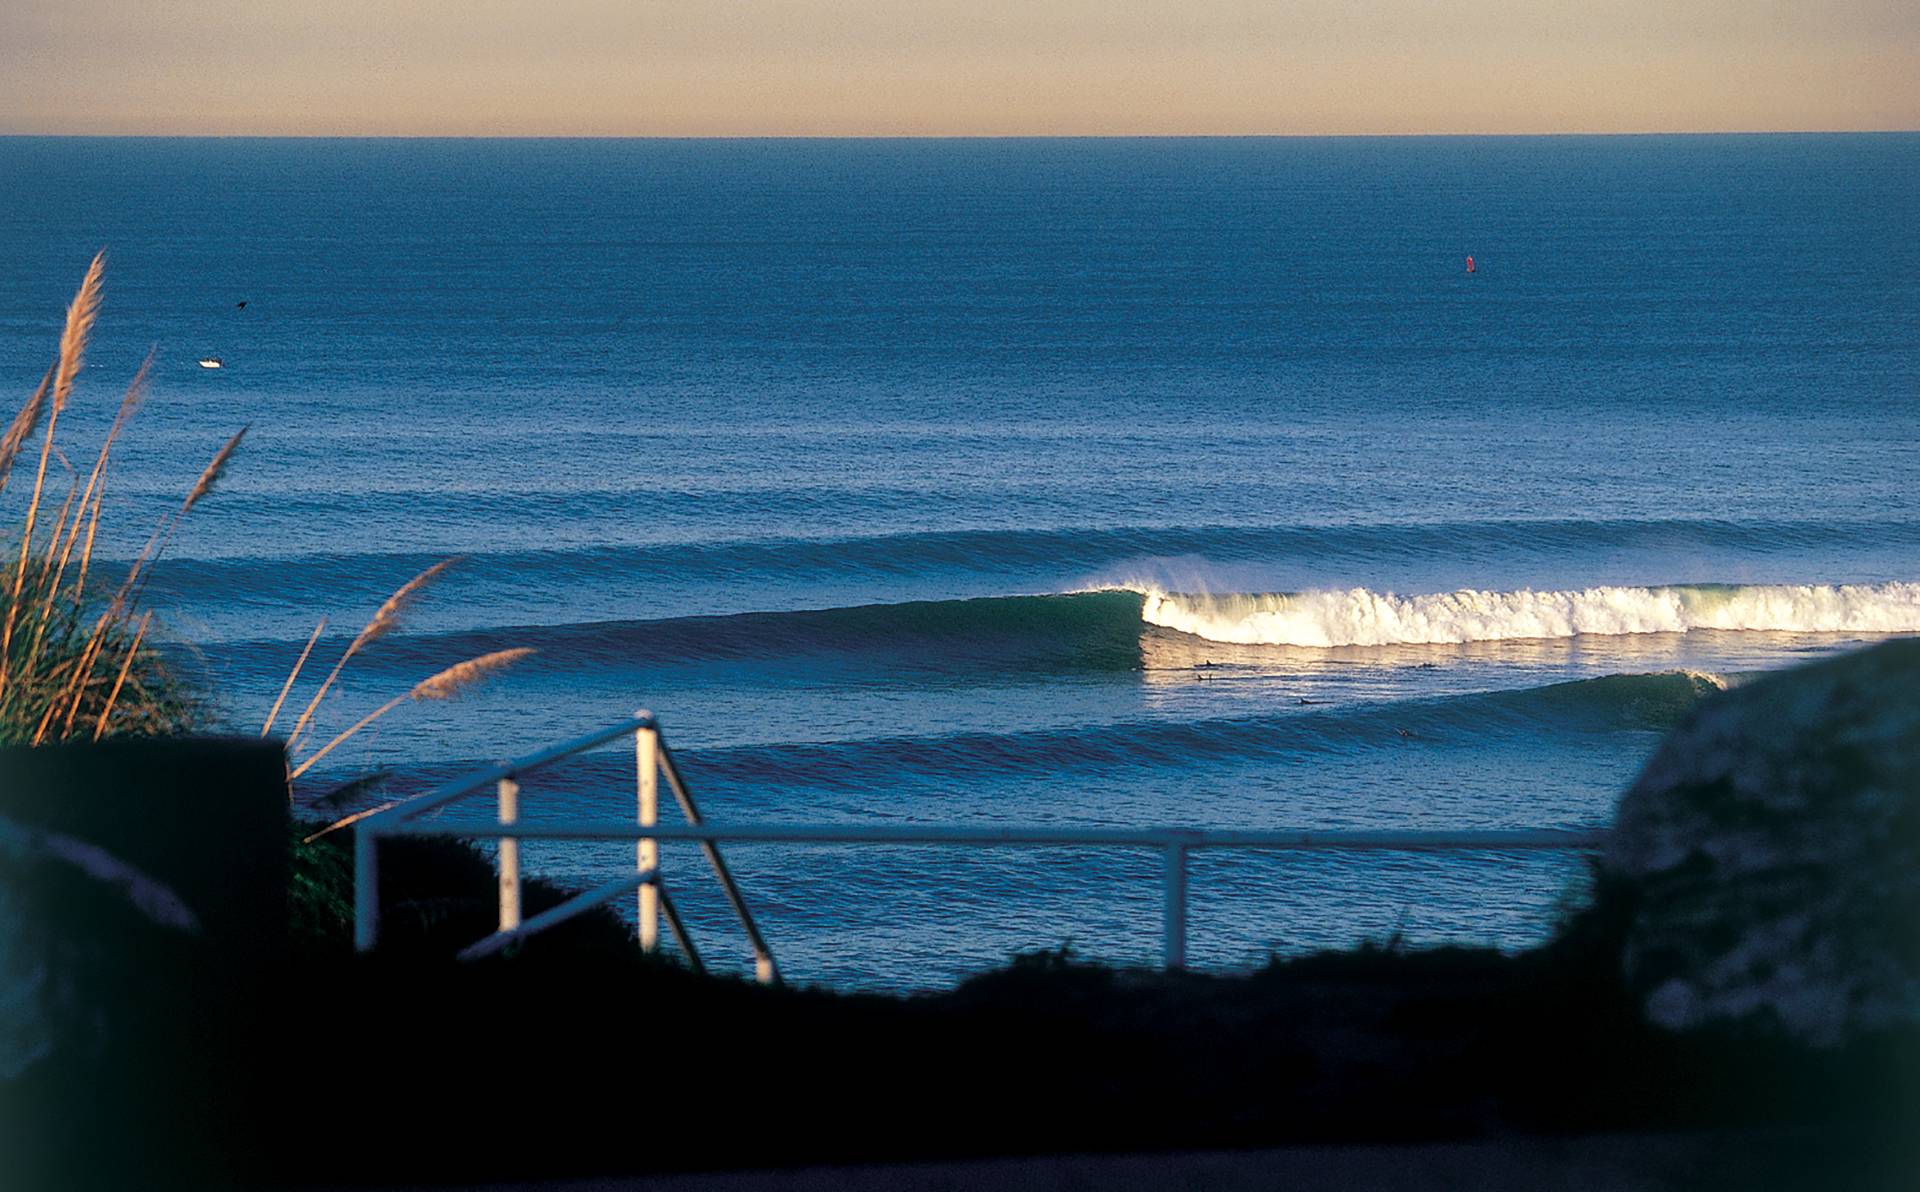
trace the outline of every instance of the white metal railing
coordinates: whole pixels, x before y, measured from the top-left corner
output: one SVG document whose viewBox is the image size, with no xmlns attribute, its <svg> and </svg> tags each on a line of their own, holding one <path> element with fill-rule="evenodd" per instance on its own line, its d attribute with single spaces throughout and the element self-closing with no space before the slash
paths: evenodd
<svg viewBox="0 0 1920 1192">
<path fill-rule="evenodd" d="M 462 959 L 479 959 L 637 889 L 638 939 L 643 951 L 656 952 L 662 916 L 692 968 L 702 969 L 702 960 L 661 877 L 658 852 L 658 787 L 663 774 L 689 828 L 700 828 L 704 822 L 652 715 L 642 709 L 633 719 L 463 777 L 364 819 L 355 825 L 355 948 L 364 952 L 376 947 L 379 932 L 378 841 L 385 836 L 424 835 L 490 838 L 497 840 L 498 930 L 460 952 Z M 609 882 L 528 919 L 522 919 L 519 841 L 547 835 L 543 830 L 519 822 L 520 777 L 629 734 L 635 738 L 637 811 L 635 820 L 607 839 L 635 839 L 635 869 Z M 766 985 L 779 981 L 774 959 L 714 840 L 701 838 L 701 848 L 752 946 L 757 980 Z M 497 822 L 483 825 L 455 825 L 419 819 L 424 815 L 489 789 L 497 793 Z"/>
<path fill-rule="evenodd" d="M 381 837 L 448 836 L 498 840 L 499 929 L 460 953 L 467 960 L 483 956 L 638 888 L 638 937 L 643 951 L 657 950 L 659 920 L 663 915 L 681 950 L 696 969 L 702 961 L 659 875 L 659 841 L 686 840 L 699 843 L 752 947 L 759 982 L 778 981 L 774 960 L 718 848 L 720 841 L 814 845 L 841 844 L 1146 848 L 1163 856 L 1163 964 L 1170 969 L 1185 967 L 1187 855 L 1195 849 L 1274 851 L 1575 851 L 1596 849 L 1606 840 L 1604 832 L 1546 829 L 1440 831 L 1144 828 L 1025 826 L 806 824 L 713 825 L 703 821 L 652 714 L 642 711 L 629 721 L 467 776 L 359 822 L 355 840 L 355 940 L 358 950 L 371 950 L 378 940 L 377 842 Z M 630 734 L 636 738 L 637 819 L 530 824 L 518 822 L 519 776 Z M 635 841 L 635 869 L 529 919 L 521 920 L 518 842 L 526 839 Z M 492 786 L 498 793 L 498 820 L 466 822 L 419 818 Z M 657 823 L 657 777 L 664 774 L 687 823 L 677 826 Z"/>
</svg>

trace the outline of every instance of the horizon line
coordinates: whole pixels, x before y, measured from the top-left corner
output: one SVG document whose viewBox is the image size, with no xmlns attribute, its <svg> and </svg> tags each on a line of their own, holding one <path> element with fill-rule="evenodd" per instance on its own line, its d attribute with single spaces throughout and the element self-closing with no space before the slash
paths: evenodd
<svg viewBox="0 0 1920 1192">
<path fill-rule="evenodd" d="M 1920 134 L 1920 127 L 1901 128 L 1629 130 L 1568 130 L 1537 132 L 1492 132 L 1470 131 L 1302 133 L 1247 132 L 1138 133 L 372 133 L 94 132 L 38 132 L 0 131 L 0 139 L 171 140 L 393 140 L 652 141 L 871 141 L 1262 140 L 1355 140 L 1613 138 L 1690 137 L 1905 136 Z"/>
</svg>

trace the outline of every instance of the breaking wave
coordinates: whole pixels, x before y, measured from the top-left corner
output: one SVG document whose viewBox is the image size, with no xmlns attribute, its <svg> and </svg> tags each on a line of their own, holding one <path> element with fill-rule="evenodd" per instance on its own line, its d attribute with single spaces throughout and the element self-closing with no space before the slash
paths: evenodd
<svg viewBox="0 0 1920 1192">
<path fill-rule="evenodd" d="M 1219 596 L 1143 591 L 1142 617 L 1148 623 L 1219 642 L 1314 647 L 1432 644 L 1716 630 L 1821 633 L 1891 633 L 1920 631 L 1920 582 L 1852 585 L 1687 585 L 1656 587 L 1599 587 L 1562 591 L 1458 591 L 1425 595 L 1401 595 L 1361 589 Z"/>
<path fill-rule="evenodd" d="M 1466 591 L 1406 597 L 1361 589 L 1266 595 L 1200 595 L 1121 589 L 661 619 L 504 626 L 475 631 L 396 635 L 356 660 L 356 669 L 412 674 L 511 646 L 530 646 L 539 653 L 523 672 L 580 672 L 605 666 L 636 670 L 713 665 L 759 665 L 767 675 L 809 674 L 911 682 L 971 675 L 1124 672 L 1142 668 L 1142 623 L 1223 643 L 1304 647 L 1420 645 L 1676 632 L 1699 629 L 1878 634 L 1920 631 L 1920 582 L 1851 586 L 1746 586 L 1606 587 L 1572 591 Z M 207 649 L 224 671 L 268 683 L 285 676 L 302 641 L 288 638 L 221 643 Z"/>
</svg>

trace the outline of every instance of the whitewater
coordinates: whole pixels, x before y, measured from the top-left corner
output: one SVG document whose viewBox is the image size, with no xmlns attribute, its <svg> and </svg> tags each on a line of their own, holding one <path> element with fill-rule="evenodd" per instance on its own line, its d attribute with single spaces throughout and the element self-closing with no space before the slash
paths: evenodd
<svg viewBox="0 0 1920 1192">
<path fill-rule="evenodd" d="M 1604 635 L 1685 633 L 1696 630 L 1884 634 L 1920 631 L 1920 582 L 1888 582 L 1879 584 L 1618 586 L 1549 591 L 1494 591 L 1470 589 L 1422 595 L 1403 595 L 1360 588 L 1278 594 L 1190 595 L 1143 589 L 1142 617 L 1147 623 L 1222 643 L 1316 647 L 1441 644 Z"/>
</svg>

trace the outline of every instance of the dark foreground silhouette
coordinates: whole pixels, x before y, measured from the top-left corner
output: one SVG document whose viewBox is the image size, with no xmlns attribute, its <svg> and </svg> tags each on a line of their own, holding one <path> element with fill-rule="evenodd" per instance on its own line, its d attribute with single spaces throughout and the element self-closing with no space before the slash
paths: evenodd
<svg viewBox="0 0 1920 1192">
<path fill-rule="evenodd" d="M 1777 1187 L 1893 1187 L 1911 1162 L 1920 1041 L 1901 1033 L 1824 1051 L 1798 1047 L 1758 1029 L 1676 1035 L 1645 1026 L 1618 978 L 1623 898 L 1607 890 L 1548 947 L 1513 957 L 1486 950 L 1401 951 L 1387 946 L 1288 960 L 1240 977 L 1117 971 L 1038 952 L 941 995 L 904 998 L 756 987 L 641 957 L 612 913 L 585 916 L 511 954 L 465 966 L 451 954 L 492 927 L 494 887 L 486 859 L 461 844 L 396 840 L 383 847 L 384 949 L 364 958 L 349 949 L 347 832 L 288 855 L 285 810 L 230 818 L 225 836 L 175 830 L 215 781 L 235 790 L 279 781 L 271 749 L 188 741 L 192 764 L 162 764 L 155 745 L 106 751 L 110 765 L 139 773 L 142 806 L 89 835 L 209 909 L 199 935 L 162 928 L 76 874 L 50 870 L 29 880 L 26 901 L 58 910 L 51 944 L 70 992 L 53 999 L 59 1048 L 0 1087 L 11 1186 L 423 1185 L 1022 1155 L 1358 1145 L 1356 1161 L 1424 1141 L 1539 1165 L 1562 1153 L 1541 1140 L 1682 1136 L 1686 1155 L 1737 1155 Z M 0 814 L 88 821 L 83 793 L 57 808 L 0 807 Z M 535 881 L 525 893 L 532 914 L 565 894 Z"/>
</svg>

